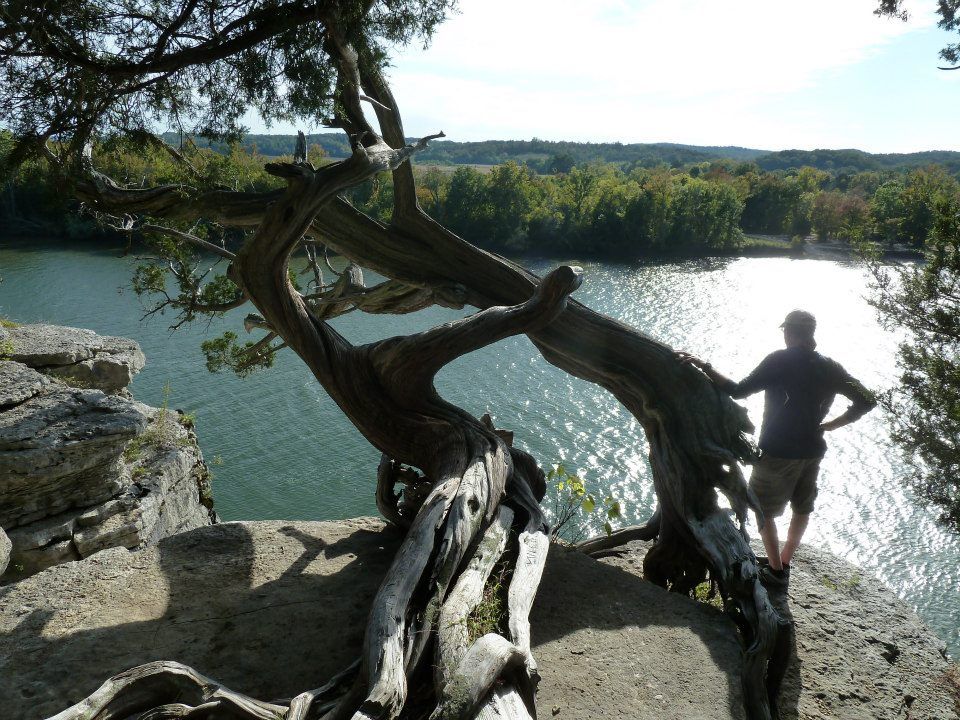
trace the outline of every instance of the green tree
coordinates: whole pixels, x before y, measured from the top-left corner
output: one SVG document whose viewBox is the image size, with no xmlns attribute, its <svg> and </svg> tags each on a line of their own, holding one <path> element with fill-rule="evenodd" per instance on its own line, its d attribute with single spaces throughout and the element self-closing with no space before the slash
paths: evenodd
<svg viewBox="0 0 960 720">
<path fill-rule="evenodd" d="M 490 209 L 486 206 L 487 196 L 487 184 L 483 175 L 475 169 L 468 167 L 460 167 L 453 173 L 443 208 L 441 219 L 453 230 L 463 237 L 478 240 L 487 236 L 489 223 L 488 214 Z"/>
<path fill-rule="evenodd" d="M 904 212 L 902 200 L 904 191 L 903 183 L 898 180 L 891 180 L 879 186 L 870 203 L 872 219 L 877 237 L 889 244 L 895 242 L 900 238 Z"/>
<path fill-rule="evenodd" d="M 912 171 L 907 176 L 904 183 L 904 190 L 900 199 L 903 216 L 900 223 L 901 239 L 917 248 L 922 247 L 932 231 L 938 206 L 951 202 L 958 192 L 958 185 L 955 179 L 951 177 L 941 168 L 931 167 Z"/>
<path fill-rule="evenodd" d="M 884 399 L 892 423 L 894 440 L 901 446 L 914 469 L 909 481 L 919 499 L 939 509 L 941 521 L 960 532 L 960 205 L 955 184 L 934 172 L 911 176 L 902 201 L 902 221 L 911 240 L 924 242 L 924 262 L 887 271 L 874 260 L 872 267 L 878 284 L 873 302 L 885 321 L 908 330 L 908 339 L 900 346 L 901 384 Z M 960 6 L 955 2 L 939 2 L 940 28 L 952 31 L 960 30 Z M 901 0 L 881 0 L 877 14 L 907 17 Z M 960 43 L 946 45 L 939 55 L 955 69 L 960 63 Z"/>
<path fill-rule="evenodd" d="M 576 160 L 573 155 L 567 152 L 553 155 L 546 164 L 546 172 L 549 174 L 561 174 L 570 172 L 576 166 Z"/>
<path fill-rule="evenodd" d="M 635 180 L 621 177 L 604 181 L 598 189 L 597 198 L 593 206 L 587 232 L 592 241 L 594 249 L 600 253 L 615 257 L 640 258 L 643 254 L 643 230 L 642 223 L 636 223 L 636 215 L 629 212 L 631 205 L 641 191 L 639 184 Z"/>
<path fill-rule="evenodd" d="M 672 203 L 673 179 L 669 170 L 659 168 L 651 172 L 640 173 L 642 191 L 628 209 L 627 212 L 633 222 L 644 229 L 640 241 L 643 246 L 648 247 L 654 252 L 661 252 L 668 248 L 671 231 L 673 226 Z"/>
<path fill-rule="evenodd" d="M 909 336 L 900 346 L 901 384 L 883 398 L 893 429 L 892 438 L 902 447 L 913 471 L 908 481 L 920 500 L 937 508 L 944 523 L 960 531 L 960 202 L 942 200 L 935 208 L 934 226 L 924 250 L 924 262 L 888 269 L 874 260 L 872 267 L 877 281 L 877 293 L 872 302 L 887 323 L 907 329 Z"/>
<path fill-rule="evenodd" d="M 838 191 L 827 191 L 819 194 L 815 197 L 811 214 L 811 225 L 819 240 L 826 240 L 837 235 L 842 227 L 842 221 L 840 208 L 845 194 Z"/>
<path fill-rule="evenodd" d="M 442 213 L 451 182 L 450 174 L 432 166 L 426 170 L 417 173 L 418 187 L 418 196 L 421 205 L 428 213 L 439 217 Z"/>
<path fill-rule="evenodd" d="M 488 219 L 487 242 L 496 247 L 522 249 L 526 248 L 526 231 L 529 215 L 538 202 L 538 197 L 541 193 L 530 168 L 511 161 L 493 169 L 486 179 L 486 192 L 483 200 L 485 214 Z"/>
<path fill-rule="evenodd" d="M 806 188 L 794 178 L 772 173 L 765 173 L 758 175 L 749 176 L 750 186 L 744 202 L 743 219 L 743 230 L 750 232 L 777 234 L 789 232 L 792 224 L 803 224 L 805 217 L 803 210 L 796 212 Z"/>
<path fill-rule="evenodd" d="M 700 246 L 718 250 L 735 249 L 741 238 L 739 223 L 743 206 L 732 187 L 725 184 L 697 179 L 685 179 L 675 182 L 671 200 L 671 228 L 669 234 L 670 249 L 677 250 Z"/>
</svg>

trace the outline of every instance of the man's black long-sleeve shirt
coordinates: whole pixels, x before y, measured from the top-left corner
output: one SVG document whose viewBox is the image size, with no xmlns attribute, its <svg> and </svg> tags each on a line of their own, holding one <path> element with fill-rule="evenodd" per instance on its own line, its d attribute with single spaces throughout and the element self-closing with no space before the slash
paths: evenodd
<svg viewBox="0 0 960 720">
<path fill-rule="evenodd" d="M 765 405 L 758 447 L 765 453 L 775 457 L 795 459 L 823 457 L 827 444 L 819 427 L 825 418 L 836 395 L 840 394 L 851 400 L 852 420 L 857 419 L 876 405 L 876 400 L 871 392 L 855 379 L 838 363 L 808 348 L 792 347 L 770 353 L 745 379 L 738 383 L 730 381 L 720 388 L 735 398 L 743 398 L 761 390 L 765 390 Z"/>
</svg>

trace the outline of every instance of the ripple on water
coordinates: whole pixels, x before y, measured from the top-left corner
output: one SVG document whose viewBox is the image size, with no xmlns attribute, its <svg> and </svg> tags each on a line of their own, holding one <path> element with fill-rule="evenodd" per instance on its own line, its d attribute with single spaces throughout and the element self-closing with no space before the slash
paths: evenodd
<svg viewBox="0 0 960 720">
<path fill-rule="evenodd" d="M 149 363 L 134 384 L 134 393 L 143 401 L 158 405 L 169 382 L 171 406 L 197 413 L 201 445 L 207 458 L 221 457 L 224 464 L 214 467 L 217 508 L 226 519 L 332 519 L 376 512 L 371 489 L 379 454 L 364 441 L 294 356 L 282 353 L 273 369 L 244 380 L 206 373 L 199 350 L 200 340 L 240 326 L 245 310 L 170 334 L 166 317 L 140 323 L 141 310 L 127 287 L 135 258 L 119 258 L 117 247 L 22 244 L 0 246 L 0 312 L 21 320 L 61 323 L 139 339 Z M 865 275 L 857 263 L 772 258 L 694 261 L 644 266 L 585 263 L 585 280 L 577 299 L 678 348 L 709 358 L 717 368 L 739 379 L 782 342 L 778 326 L 787 310 L 802 306 L 818 316 L 820 349 L 874 389 L 895 383 L 897 336 L 881 328 L 865 299 Z M 915 505 L 901 483 L 907 471 L 898 452 L 890 446 L 885 421 L 877 411 L 851 427 L 833 433 L 824 463 L 818 507 L 806 539 L 857 563 L 886 582 L 917 609 L 955 655 L 960 654 L 960 539 L 935 525 L 933 513 Z M 515 430 L 518 444 L 548 466 L 561 461 L 582 474 L 593 490 L 622 498 L 627 522 L 646 520 L 655 503 L 647 460 L 647 447 L 638 424 L 606 391 L 572 377 L 545 362 L 526 338 L 511 338 L 454 362 L 439 375 L 436 386 L 445 397 L 476 414 L 491 411 L 498 425 Z M 405 317 L 346 316 L 335 321 L 336 328 L 354 343 L 414 331 L 462 316 L 461 312 L 435 308 Z M 745 402 L 754 421 L 759 421 L 763 399 L 756 395 Z M 541 273 L 556 263 L 535 260 L 527 265 Z"/>
</svg>

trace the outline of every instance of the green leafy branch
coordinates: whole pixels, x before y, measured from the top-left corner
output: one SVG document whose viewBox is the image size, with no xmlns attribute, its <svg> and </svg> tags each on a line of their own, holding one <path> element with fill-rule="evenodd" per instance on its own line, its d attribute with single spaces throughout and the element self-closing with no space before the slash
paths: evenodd
<svg viewBox="0 0 960 720">
<path fill-rule="evenodd" d="M 258 341 L 248 341 L 242 344 L 238 340 L 238 335 L 230 330 L 219 337 L 202 342 L 201 348 L 206 360 L 206 367 L 212 373 L 230 370 L 240 377 L 245 377 L 258 370 L 272 367 L 275 359 L 276 352 L 285 347 L 284 343 L 273 344 L 273 340 L 277 337 L 275 333 L 270 333 Z"/>
<path fill-rule="evenodd" d="M 551 541 L 556 541 L 563 535 L 564 539 L 570 542 L 576 542 L 584 538 L 589 527 L 591 517 L 603 520 L 604 529 L 608 536 L 613 532 L 612 522 L 622 517 L 622 508 L 620 500 L 611 495 L 607 495 L 599 502 L 594 494 L 588 491 L 585 482 L 577 475 L 568 471 L 563 464 L 557 464 L 547 474 L 546 479 L 554 488 L 552 513 L 555 519 L 551 532 Z"/>
</svg>

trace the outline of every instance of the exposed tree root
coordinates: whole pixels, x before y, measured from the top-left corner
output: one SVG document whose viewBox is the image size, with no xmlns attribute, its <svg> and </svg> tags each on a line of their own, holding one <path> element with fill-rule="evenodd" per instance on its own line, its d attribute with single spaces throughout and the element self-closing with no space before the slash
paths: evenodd
<svg viewBox="0 0 960 720">
<path fill-rule="evenodd" d="M 54 716 L 49 720 L 123 720 L 132 716 L 159 720 L 169 718 L 200 718 L 204 717 L 233 718 L 248 720 L 274 720 L 285 717 L 287 708 L 255 700 L 226 689 L 211 679 L 182 664 L 168 661 L 161 661 L 138 666 L 108 679 L 100 688 L 87 698 Z"/>
</svg>

